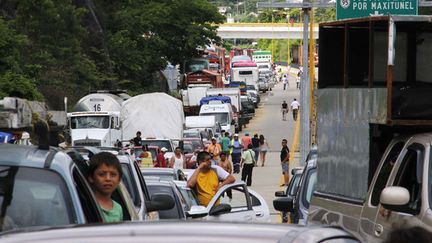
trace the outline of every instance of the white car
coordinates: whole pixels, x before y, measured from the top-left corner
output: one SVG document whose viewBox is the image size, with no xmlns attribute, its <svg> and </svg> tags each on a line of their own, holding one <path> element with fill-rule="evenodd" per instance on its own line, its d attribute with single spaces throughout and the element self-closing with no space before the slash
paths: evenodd
<svg viewBox="0 0 432 243">
<path fill-rule="evenodd" d="M 232 184 L 226 185 L 219 190 L 209 203 L 207 207 L 196 205 L 191 205 L 190 209 L 187 213 L 188 217 L 202 219 L 200 220 L 221 221 L 253 222 L 270 222 L 270 212 L 268 206 L 263 197 L 256 192 L 248 188 L 243 181 L 238 181 Z M 185 182 L 175 182 L 181 190 L 187 190 Z M 227 193 L 230 189 L 232 193 L 232 199 L 228 198 Z M 195 194 L 189 193 L 181 193 L 184 195 L 189 195 L 193 196 Z M 192 199 L 189 201 L 195 201 L 198 199 Z"/>
</svg>

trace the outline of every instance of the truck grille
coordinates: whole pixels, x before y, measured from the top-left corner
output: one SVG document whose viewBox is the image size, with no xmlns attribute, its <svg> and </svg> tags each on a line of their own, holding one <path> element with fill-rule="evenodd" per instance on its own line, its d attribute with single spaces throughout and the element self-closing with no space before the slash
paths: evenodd
<svg viewBox="0 0 432 243">
<path fill-rule="evenodd" d="M 83 140 L 78 140 L 74 141 L 74 145 L 77 146 L 93 146 L 98 147 L 96 146 L 101 146 L 101 140 L 93 139 L 81 139 Z"/>
</svg>

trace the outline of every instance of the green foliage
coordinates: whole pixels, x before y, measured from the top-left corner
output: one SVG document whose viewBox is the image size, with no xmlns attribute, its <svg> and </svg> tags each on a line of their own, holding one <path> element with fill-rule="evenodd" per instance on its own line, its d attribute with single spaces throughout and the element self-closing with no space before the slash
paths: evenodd
<svg viewBox="0 0 432 243">
<path fill-rule="evenodd" d="M 36 90 L 36 86 L 34 81 L 23 75 L 11 72 L 6 72 L 0 76 L 0 98 L 5 98 L 3 97 L 9 96 L 23 98 L 31 100 L 42 100 L 43 98 L 42 94 Z"/>
<path fill-rule="evenodd" d="M 38 88 L 47 97 L 46 101 L 53 106 L 58 103 L 62 103 L 63 96 L 68 95 L 71 104 L 90 90 L 99 89 L 128 89 L 135 93 L 141 93 L 149 90 L 166 91 L 166 84 L 160 82 L 163 78 L 157 74 L 167 63 L 178 64 L 197 53 L 197 47 L 221 42 L 215 31 L 218 23 L 222 23 L 224 18 L 217 11 L 216 7 L 205 0 L 119 0 L 113 1 L 97 0 L 4 0 L 0 6 L 0 77 L 5 89 L 1 89 L 2 95 L 11 95 L 7 92 L 16 92 L 7 87 L 10 80 L 22 82 L 22 89 Z M 29 92 L 29 97 L 38 97 L 35 92 Z"/>
</svg>

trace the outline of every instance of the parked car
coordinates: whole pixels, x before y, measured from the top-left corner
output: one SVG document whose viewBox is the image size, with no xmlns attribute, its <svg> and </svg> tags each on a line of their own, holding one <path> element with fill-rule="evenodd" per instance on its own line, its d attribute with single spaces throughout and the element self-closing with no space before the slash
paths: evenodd
<svg viewBox="0 0 432 243">
<path fill-rule="evenodd" d="M 13 233 L 0 236 L 0 240 L 4 243 L 22 243 L 31 241 L 38 242 L 102 242 L 106 243 L 123 242 L 176 242 L 180 243 L 203 242 L 273 242 L 300 243 L 318 242 L 323 243 L 355 243 L 360 242 L 358 239 L 341 229 L 336 227 L 305 227 L 294 225 L 258 224 L 257 223 L 251 224 L 244 223 L 188 221 L 179 223 L 179 221 L 162 221 L 160 222 L 141 222 L 99 225 L 92 225 L 80 227 L 70 227 L 46 229 L 41 231 Z"/>
<path fill-rule="evenodd" d="M 264 93 L 268 91 L 269 89 L 269 87 L 268 82 L 266 77 L 261 77 L 260 79 L 259 77 L 258 83 L 258 87 L 259 91 L 262 91 Z"/>
<path fill-rule="evenodd" d="M 304 225 L 307 223 L 308 215 L 308 211 L 313 193 L 315 189 L 317 181 L 317 166 L 316 162 L 317 160 L 316 151 L 312 151 L 308 156 L 308 160 L 303 170 L 303 172 L 299 182 L 299 186 L 297 191 L 295 197 L 287 197 L 275 199 L 273 202 L 274 207 L 277 211 L 288 212 L 292 215 L 291 222 L 300 224 Z"/>
<path fill-rule="evenodd" d="M 57 226 L 73 224 L 82 224 L 103 222 L 101 212 L 92 190 L 85 177 L 86 162 L 78 152 L 69 150 L 69 154 L 55 149 L 43 149 L 33 146 L 28 146 L 8 144 L 0 144 L 0 193 L 1 223 L 0 232 L 40 226 Z M 117 190 L 113 193 L 113 197 L 123 208 L 124 220 L 139 220 L 127 191 L 121 182 Z"/>
<path fill-rule="evenodd" d="M 298 188 L 299 188 L 299 184 L 303 171 L 303 167 L 296 167 L 291 170 L 292 177 L 285 191 L 279 191 L 275 192 L 275 197 L 291 197 L 295 202 L 295 198 Z M 292 220 L 293 216 L 293 214 L 289 215 L 289 211 L 282 211 L 282 223 L 287 223 L 289 218 L 289 216 Z"/>
<path fill-rule="evenodd" d="M 145 180 L 158 180 L 162 181 L 162 180 L 166 181 L 166 180 L 170 181 L 175 180 L 187 180 L 187 178 L 184 174 L 182 170 L 177 170 L 177 171 L 172 168 L 141 168 L 141 173 Z"/>
</svg>

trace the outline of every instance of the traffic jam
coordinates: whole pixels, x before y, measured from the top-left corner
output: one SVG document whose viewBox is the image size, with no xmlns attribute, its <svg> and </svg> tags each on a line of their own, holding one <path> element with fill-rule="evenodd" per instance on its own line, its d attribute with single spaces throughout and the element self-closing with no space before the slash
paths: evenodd
<svg viewBox="0 0 432 243">
<path fill-rule="evenodd" d="M 432 242 L 431 234 L 427 229 L 432 226 L 430 154 L 431 142 L 429 104 L 427 100 L 430 83 L 428 60 L 432 55 L 430 17 L 395 17 L 385 16 L 320 24 L 319 81 L 316 92 L 317 105 L 316 109 L 317 123 L 316 144 L 311 144 L 306 160 L 292 167 L 293 151 L 289 151 L 286 139 L 282 141 L 282 151 L 275 149 L 282 165 L 282 177 L 289 178 L 279 191 L 273 192 L 272 205 L 251 184 L 252 169 L 247 173 L 245 168 L 260 167 L 252 148 L 255 141 L 260 149 L 267 144 L 265 140 L 244 140 L 252 123 L 259 119 L 269 93 L 285 91 L 285 80 L 295 80 L 297 75 L 288 76 L 272 60 L 272 51 L 234 48 L 229 52 L 217 45 L 206 47 L 201 56 L 185 61 L 184 70 L 178 81 L 179 97 L 160 92 L 131 95 L 125 90 L 95 90 L 80 98 L 70 111 L 49 110 L 42 102 L 7 96 L 0 101 L 0 207 L 0 242 L 250 242 L 406 242 L 404 233 L 399 232 L 401 241 L 395 241 L 393 230 L 409 225 L 417 242 Z M 272 210 L 280 216 L 280 223 L 274 224 Z M 296 113 L 293 124 L 301 122 Z M 414 49 L 417 54 L 401 54 Z M 343 44 L 357 48 L 339 48 Z M 348 65 L 344 69 L 334 63 Z"/>
</svg>

